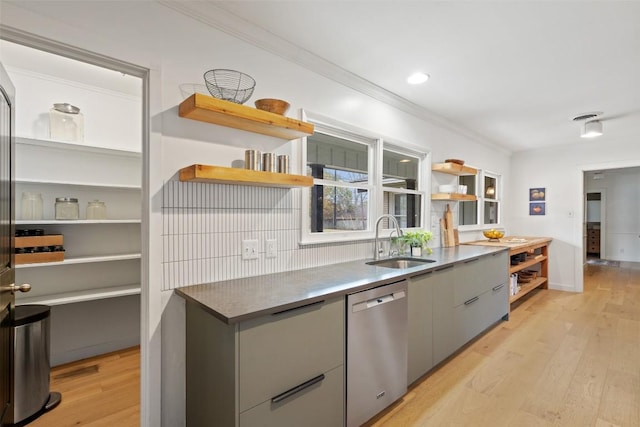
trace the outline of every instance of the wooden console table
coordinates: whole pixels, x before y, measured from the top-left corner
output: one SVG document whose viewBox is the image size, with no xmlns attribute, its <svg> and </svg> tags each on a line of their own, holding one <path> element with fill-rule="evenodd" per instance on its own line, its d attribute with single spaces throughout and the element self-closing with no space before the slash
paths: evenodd
<svg viewBox="0 0 640 427">
<path fill-rule="evenodd" d="M 509 265 L 509 275 L 539 264 L 540 275 L 529 282 L 522 284 L 519 292 L 514 295 L 510 295 L 509 302 L 512 303 L 521 298 L 536 288 L 548 289 L 548 246 L 552 239 L 548 237 L 505 236 L 497 241 L 482 240 L 463 243 L 469 245 L 474 245 L 500 247 L 508 247 L 510 258 L 514 255 L 525 253 L 526 257 L 524 261 L 516 265 Z"/>
</svg>

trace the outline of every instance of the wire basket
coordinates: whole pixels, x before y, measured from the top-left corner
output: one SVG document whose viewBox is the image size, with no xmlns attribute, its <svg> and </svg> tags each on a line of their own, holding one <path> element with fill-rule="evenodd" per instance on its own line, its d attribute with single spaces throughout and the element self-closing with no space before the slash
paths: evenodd
<svg viewBox="0 0 640 427">
<path fill-rule="evenodd" d="M 250 76 L 238 71 L 226 69 L 215 69 L 207 71 L 204 75 L 205 82 L 208 90 L 213 97 L 235 103 L 242 104 L 250 98 L 255 88 L 255 80 Z"/>
</svg>

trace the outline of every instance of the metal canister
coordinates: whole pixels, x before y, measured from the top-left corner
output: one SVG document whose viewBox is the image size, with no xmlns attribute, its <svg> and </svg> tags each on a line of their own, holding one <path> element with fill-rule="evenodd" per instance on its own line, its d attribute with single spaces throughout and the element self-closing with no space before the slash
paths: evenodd
<svg viewBox="0 0 640 427">
<path fill-rule="evenodd" d="M 245 150 L 245 169 L 256 170 L 260 170 L 260 151 L 256 150 Z"/>
<path fill-rule="evenodd" d="M 263 153 L 262 158 L 262 170 L 265 171 L 272 172 L 276 172 L 276 164 L 275 159 L 276 161 L 275 155 L 272 153 Z"/>
<path fill-rule="evenodd" d="M 287 155 L 279 155 L 277 159 L 278 167 L 278 172 L 288 174 L 289 172 L 289 156 Z"/>
</svg>

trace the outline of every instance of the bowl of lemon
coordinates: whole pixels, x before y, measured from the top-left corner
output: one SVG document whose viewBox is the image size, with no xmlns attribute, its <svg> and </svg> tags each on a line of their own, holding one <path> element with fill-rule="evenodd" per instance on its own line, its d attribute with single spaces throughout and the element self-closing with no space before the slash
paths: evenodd
<svg viewBox="0 0 640 427">
<path fill-rule="evenodd" d="M 493 229 L 489 230 L 484 230 L 483 233 L 485 237 L 489 239 L 489 241 L 499 241 L 500 238 L 504 237 L 504 231 Z"/>
</svg>

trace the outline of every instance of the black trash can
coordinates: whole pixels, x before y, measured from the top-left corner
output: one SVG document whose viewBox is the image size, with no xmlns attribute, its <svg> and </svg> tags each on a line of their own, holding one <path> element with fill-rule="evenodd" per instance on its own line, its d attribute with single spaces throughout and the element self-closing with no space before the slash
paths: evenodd
<svg viewBox="0 0 640 427">
<path fill-rule="evenodd" d="M 58 393 L 50 393 L 50 307 L 45 305 L 20 305 L 15 307 L 14 318 L 14 386 L 13 417 L 10 422 L 14 425 L 22 425 L 33 420 L 45 412 L 57 406 L 62 396 Z"/>
</svg>

